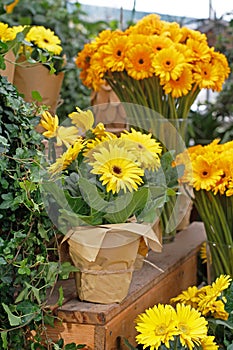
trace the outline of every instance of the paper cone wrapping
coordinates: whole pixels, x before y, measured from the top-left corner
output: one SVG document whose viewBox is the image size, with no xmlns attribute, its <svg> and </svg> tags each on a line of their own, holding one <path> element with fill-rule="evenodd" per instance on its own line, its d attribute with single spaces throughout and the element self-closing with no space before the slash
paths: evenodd
<svg viewBox="0 0 233 350">
<path fill-rule="evenodd" d="M 24 60 L 24 58 L 22 58 L 17 61 L 21 65 L 17 65 L 15 69 L 14 79 L 13 83 L 18 90 L 20 94 L 23 94 L 25 101 L 29 102 L 33 102 L 32 95 L 32 91 L 38 91 L 42 98 L 42 102 L 37 102 L 38 106 L 43 104 L 48 106 L 51 113 L 54 114 L 56 113 L 56 109 L 59 101 L 59 96 L 63 81 L 64 77 L 63 71 L 58 74 L 50 74 L 50 70 L 39 63 L 35 64 L 31 64 Z"/>
<path fill-rule="evenodd" d="M 161 251 L 161 246 L 153 231 L 150 226 L 132 223 L 107 225 L 92 227 L 79 227 L 69 231 L 63 240 L 62 245 L 68 243 L 70 256 L 74 265 L 81 270 L 75 274 L 76 285 L 78 297 L 82 300 L 99 303 L 107 304 L 116 302 L 120 302 L 127 296 L 133 273 L 135 261 L 138 252 L 141 235 L 144 235 L 145 240 L 157 251 Z"/>
<path fill-rule="evenodd" d="M 15 69 L 15 56 L 12 50 L 8 52 L 7 53 L 4 58 L 5 60 L 6 67 L 5 70 L 0 70 L 0 74 L 1 76 L 5 76 L 10 83 L 13 84 L 14 75 Z"/>
</svg>

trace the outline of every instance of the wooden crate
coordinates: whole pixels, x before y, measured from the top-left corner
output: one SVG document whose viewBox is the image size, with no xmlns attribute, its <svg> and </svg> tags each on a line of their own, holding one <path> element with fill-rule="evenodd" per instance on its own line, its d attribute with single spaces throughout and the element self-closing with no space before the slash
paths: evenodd
<svg viewBox="0 0 233 350">
<path fill-rule="evenodd" d="M 82 343 L 87 345 L 87 349 L 96 350 L 108 350 L 127 349 L 123 342 L 126 337 L 134 346 L 136 333 L 134 320 L 138 314 L 144 312 L 145 309 L 159 303 L 169 303 L 170 298 L 175 296 L 190 286 L 197 284 L 197 258 L 200 247 L 205 240 L 205 233 L 203 224 L 200 222 L 193 222 L 188 228 L 177 234 L 174 242 L 164 245 L 162 253 L 157 253 L 150 251 L 142 269 L 134 272 L 132 281 L 128 295 L 123 302 L 110 304 L 106 305 L 87 302 L 81 302 L 76 298 L 75 284 L 73 279 L 63 281 L 58 283 L 49 302 L 58 318 L 54 328 L 47 326 L 47 337 L 55 341 L 62 337 L 66 343 L 74 342 L 78 344 Z M 58 287 L 63 286 L 65 301 L 62 307 L 56 307 L 56 301 L 58 298 Z"/>
</svg>

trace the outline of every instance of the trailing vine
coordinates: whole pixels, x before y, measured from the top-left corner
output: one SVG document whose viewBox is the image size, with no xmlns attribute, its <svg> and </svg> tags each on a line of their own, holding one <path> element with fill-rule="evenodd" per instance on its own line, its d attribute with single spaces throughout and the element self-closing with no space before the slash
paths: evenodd
<svg viewBox="0 0 233 350">
<path fill-rule="evenodd" d="M 57 247 L 58 233 L 48 217 L 41 197 L 39 181 L 39 173 L 43 157 L 43 146 L 41 135 L 35 131 L 35 126 L 38 122 L 34 105 L 25 102 L 19 95 L 15 88 L 5 78 L 0 76 L 0 292 L 1 296 L 0 309 L 0 349 L 12 349 L 16 350 L 29 349 L 76 349 L 82 347 L 72 343 L 68 347 L 64 345 L 62 340 L 55 344 L 51 341 L 41 342 L 41 331 L 46 324 L 53 324 L 54 318 L 46 304 L 48 294 L 58 278 L 67 278 L 73 267 L 60 261 Z M 61 289 L 58 303 L 62 304 L 63 294 Z"/>
</svg>

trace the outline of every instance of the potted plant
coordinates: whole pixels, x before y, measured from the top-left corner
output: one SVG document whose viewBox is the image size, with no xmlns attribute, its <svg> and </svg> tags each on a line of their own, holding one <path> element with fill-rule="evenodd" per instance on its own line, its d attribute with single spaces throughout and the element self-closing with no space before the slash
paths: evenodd
<svg viewBox="0 0 233 350">
<path fill-rule="evenodd" d="M 26 26 L 25 30 L 27 30 L 24 41 L 22 43 L 19 48 L 16 59 L 16 65 L 13 83 L 17 88 L 27 102 L 37 101 L 39 105 L 43 104 L 49 107 L 49 110 L 53 113 L 55 113 L 59 100 L 59 95 L 64 77 L 65 58 L 61 44 L 60 38 L 50 29 L 43 26 Z"/>
<path fill-rule="evenodd" d="M 42 186 L 48 212 L 58 227 L 65 235 L 65 240 L 69 245 L 70 254 L 74 263 L 80 270 L 76 276 L 79 299 L 103 303 L 118 302 L 124 299 L 128 291 L 141 238 L 155 251 L 161 251 L 161 244 L 152 227 L 157 220 L 164 205 L 176 193 L 173 188 L 177 185 L 177 170 L 171 167 L 172 156 L 168 153 L 161 156 L 162 148 L 151 133 L 141 132 L 134 129 L 124 131 L 118 136 L 106 130 L 102 122 L 94 126 L 94 116 L 91 110 L 83 111 L 78 108 L 70 114 L 64 125 L 59 125 L 58 116 L 53 116 L 48 112 L 43 113 L 40 124 L 46 130 L 42 133 L 49 141 L 47 154 L 49 159 L 57 151 L 59 155 L 48 167 L 47 172 L 42 172 Z M 63 147 L 64 151 L 59 148 L 53 150 L 54 145 Z M 121 291 L 116 287 L 121 282 Z"/>
</svg>

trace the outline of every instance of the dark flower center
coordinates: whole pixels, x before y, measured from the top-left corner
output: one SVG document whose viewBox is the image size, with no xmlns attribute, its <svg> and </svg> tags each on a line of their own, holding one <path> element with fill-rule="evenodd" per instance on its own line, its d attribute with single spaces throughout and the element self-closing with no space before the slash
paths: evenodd
<svg viewBox="0 0 233 350">
<path fill-rule="evenodd" d="M 203 171 L 202 174 L 203 176 L 207 176 L 208 174 L 208 172 L 207 171 Z"/>
<path fill-rule="evenodd" d="M 120 175 L 122 172 L 121 168 L 117 166 L 113 166 L 113 172 L 118 175 Z"/>
<path fill-rule="evenodd" d="M 143 64 L 144 62 L 145 61 L 141 58 L 141 60 L 140 58 L 138 62 L 140 63 L 138 64 Z"/>
<path fill-rule="evenodd" d="M 121 55 L 121 50 L 118 50 L 116 54 L 118 54 L 116 55 L 120 57 Z"/>
</svg>

